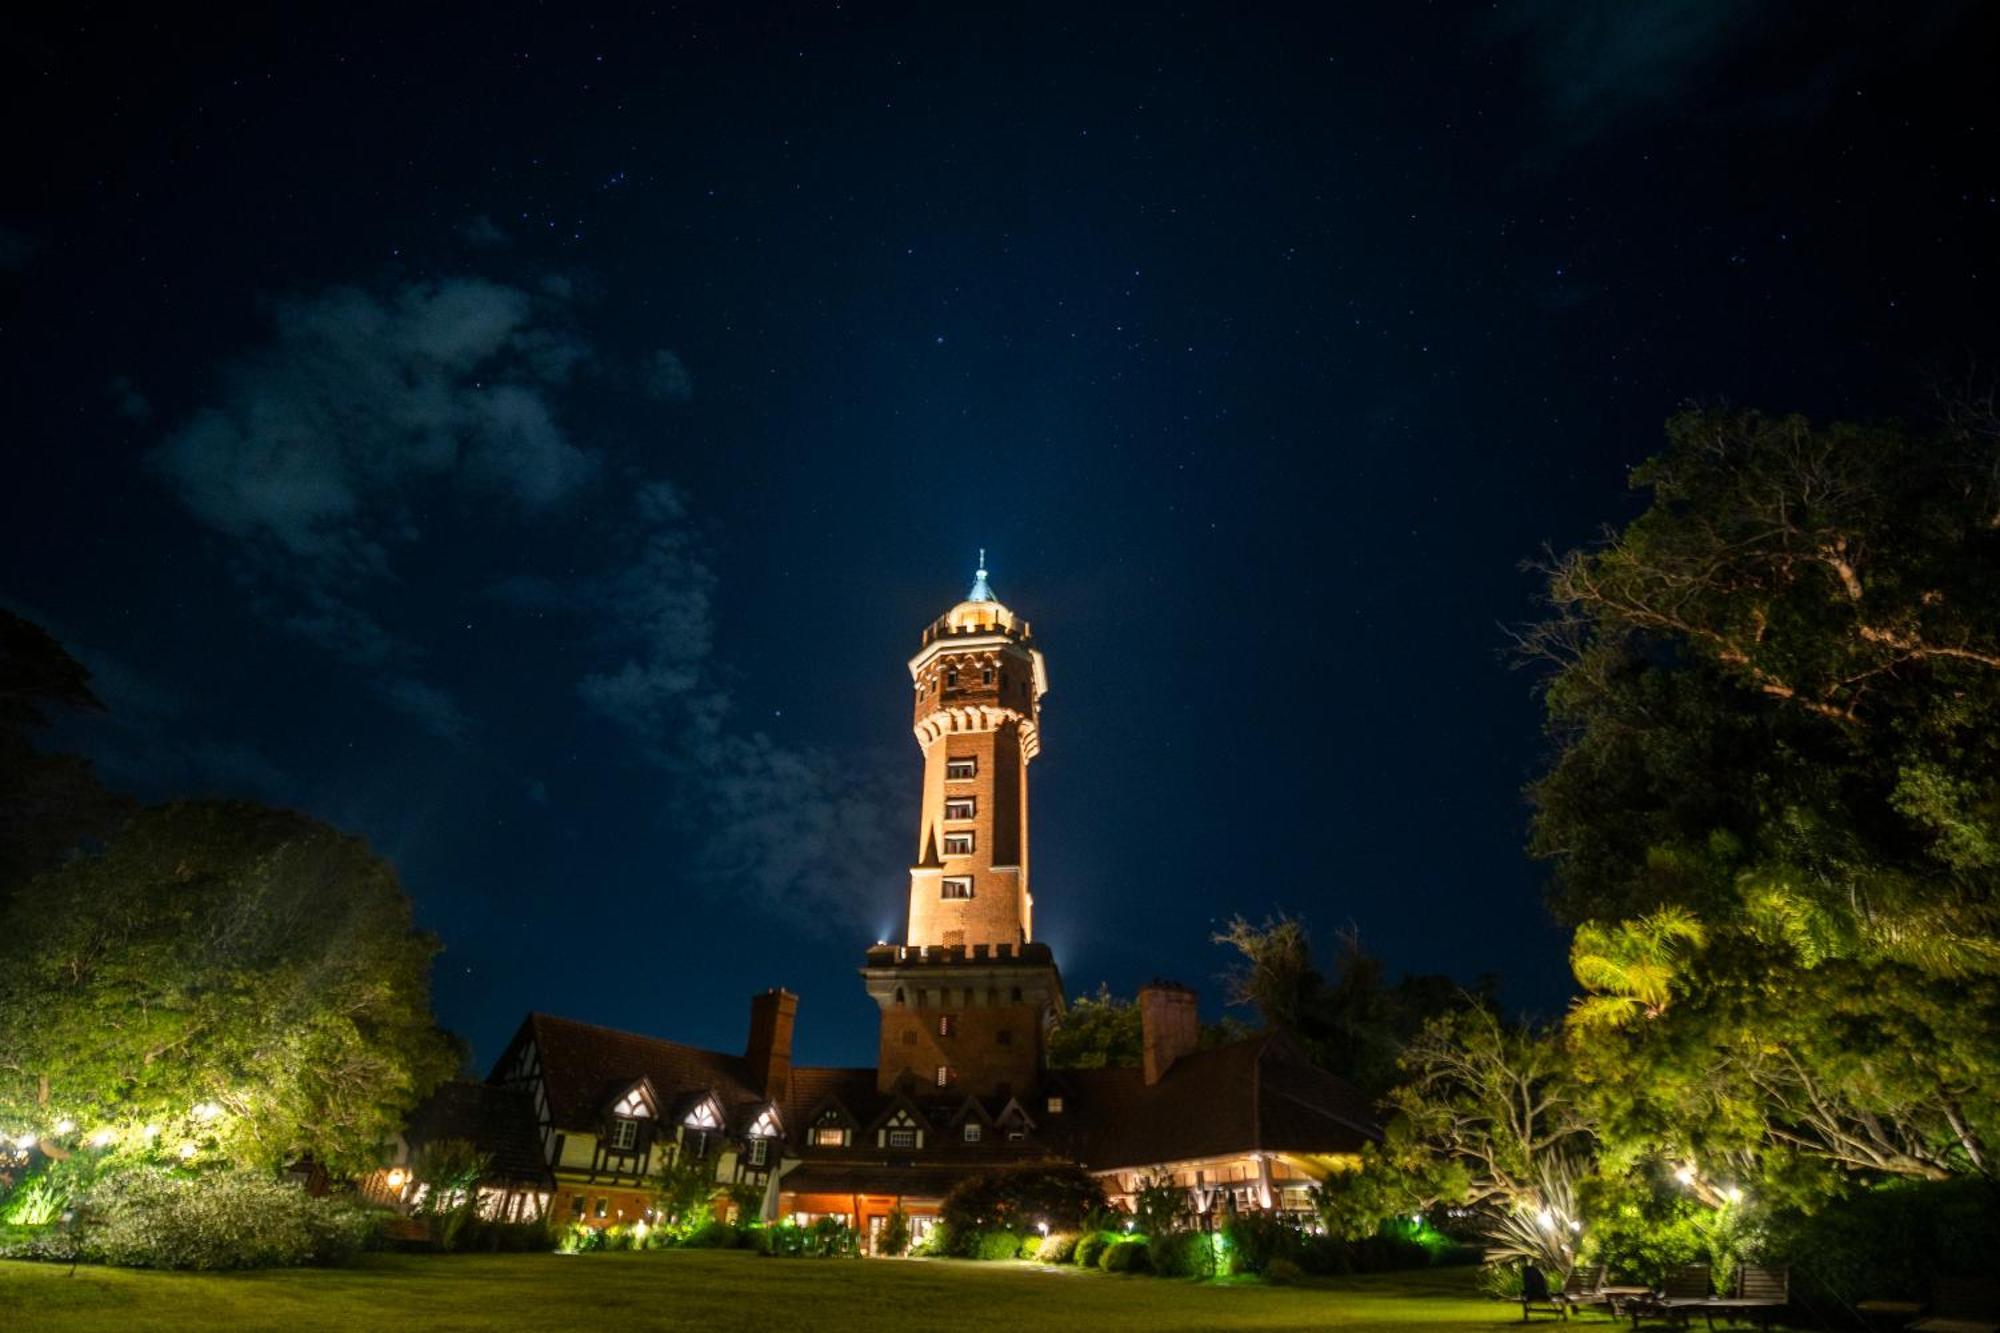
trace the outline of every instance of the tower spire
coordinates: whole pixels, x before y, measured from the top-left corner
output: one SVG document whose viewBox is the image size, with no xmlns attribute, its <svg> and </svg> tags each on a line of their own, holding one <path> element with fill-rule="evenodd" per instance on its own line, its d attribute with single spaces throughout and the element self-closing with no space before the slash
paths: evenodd
<svg viewBox="0 0 2000 1333">
<path fill-rule="evenodd" d="M 990 602 L 996 600 L 989 585 L 984 548 L 979 549 L 979 562 L 975 581 L 967 600 L 975 602 Z"/>
</svg>

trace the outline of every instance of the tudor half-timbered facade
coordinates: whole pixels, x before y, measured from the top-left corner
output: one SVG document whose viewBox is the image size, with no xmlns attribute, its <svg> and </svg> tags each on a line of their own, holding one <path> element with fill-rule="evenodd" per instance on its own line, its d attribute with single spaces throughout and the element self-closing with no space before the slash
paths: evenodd
<svg viewBox="0 0 2000 1333">
<path fill-rule="evenodd" d="M 1201 1051 L 1194 993 L 1163 982 L 1141 989 L 1144 1064 L 1132 1069 L 1049 1071 L 1045 1038 L 1065 1003 L 1053 951 L 1031 937 L 1033 899 L 1028 889 L 1028 765 L 1042 750 L 1040 705 L 1049 677 L 1028 623 L 995 600 L 982 564 L 970 595 L 927 628 L 909 665 L 923 773 L 904 942 L 867 949 L 860 975 L 881 1019 L 875 1068 L 793 1068 L 790 1055 L 798 998 L 781 989 L 752 997 L 748 1042 L 740 1056 L 537 1013 L 526 1018 L 486 1081 L 518 1124 L 485 1131 L 513 1145 L 510 1191 L 543 1199 L 551 1221 L 602 1227 L 648 1220 L 664 1169 L 675 1163 L 712 1163 L 718 1199 L 755 1193 L 760 1218 L 841 1218 L 861 1231 L 869 1249 L 896 1209 L 923 1235 L 952 1187 L 977 1172 L 1038 1160 L 1075 1161 L 1099 1176 L 1114 1199 L 1128 1199 L 1143 1178 L 1180 1181 L 1195 1213 L 1298 1207 L 1312 1183 L 1354 1164 L 1376 1130 L 1370 1106 L 1339 1079 L 1313 1066 L 1296 1043 L 1268 1034 Z M 524 1168 L 519 1143 L 539 1148 Z"/>
</svg>

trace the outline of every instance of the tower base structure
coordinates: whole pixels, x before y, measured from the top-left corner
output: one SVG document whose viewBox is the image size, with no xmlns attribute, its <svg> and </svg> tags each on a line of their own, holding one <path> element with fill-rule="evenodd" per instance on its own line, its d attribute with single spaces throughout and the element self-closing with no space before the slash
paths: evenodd
<svg viewBox="0 0 2000 1333">
<path fill-rule="evenodd" d="M 1061 977 L 1049 945 L 1029 942 L 1017 944 L 930 946 L 877 945 L 869 950 L 860 975 L 883 1014 L 877 1072 L 879 1091 L 981 1097 L 1030 1097 L 1040 1086 L 1049 1028 L 1065 1008 Z"/>
</svg>

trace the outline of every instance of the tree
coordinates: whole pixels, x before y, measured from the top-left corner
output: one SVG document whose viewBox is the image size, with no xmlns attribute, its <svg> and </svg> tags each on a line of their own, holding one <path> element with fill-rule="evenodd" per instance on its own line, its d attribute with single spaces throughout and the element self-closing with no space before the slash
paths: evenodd
<svg viewBox="0 0 2000 1333">
<path fill-rule="evenodd" d="M 102 788 L 88 759 L 73 755 L 45 753 L 34 744 L 34 734 L 48 730 L 61 715 L 100 712 L 103 707 L 90 687 L 90 673 L 41 627 L 0 608 L 0 909 L 28 877 L 53 867 L 82 846 L 107 835 L 129 810 L 130 803 Z"/>
<path fill-rule="evenodd" d="M 1595 1136 L 1570 1075 L 1559 1035 L 1506 1026 L 1484 1005 L 1432 1019 L 1405 1051 L 1401 1063 L 1407 1080 L 1389 1098 L 1396 1110 L 1379 1163 L 1402 1175 L 1402 1193 L 1422 1203 L 1453 1202 L 1472 1211 L 1478 1229 L 1501 1251 L 1527 1257 L 1550 1275 L 1565 1276 L 1575 1260 L 1575 1235 L 1582 1222 L 1578 1188 L 1594 1166 Z"/>
<path fill-rule="evenodd" d="M 1143 1021 L 1138 1002 L 1114 995 L 1102 982 L 1097 993 L 1072 1000 L 1064 1013 L 1056 1021 L 1049 1036 L 1048 1063 L 1051 1068 L 1139 1067 L 1143 1057 Z M 1203 1050 L 1251 1035 L 1241 1023 L 1228 1017 L 1201 1026 L 1198 1043 Z"/>
<path fill-rule="evenodd" d="M 129 1149 L 225 1156 L 241 1164 L 273 1166 L 307 1154 L 333 1170 L 366 1168 L 401 1125 L 405 1112 L 454 1068 L 453 1045 L 431 1019 L 428 974 L 437 943 L 411 925 L 410 906 L 392 869 L 361 842 L 298 814 L 240 803 L 191 802 L 144 809 L 99 853 L 73 860 L 32 880 L 0 919 L 0 1119 L 50 1137 L 107 1130 Z"/>
<path fill-rule="evenodd" d="M 1666 449 L 1633 475 L 1652 495 L 1645 512 L 1595 547 L 1545 561 L 1551 615 L 1521 636 L 1528 656 L 1553 667 L 1546 696 L 1554 759 L 1534 787 L 1533 851 L 1553 861 L 1552 905 L 1577 930 L 1571 960 L 1586 994 L 1569 1019 L 1574 1064 L 1615 1158 L 1666 1153 L 1690 1188 L 1714 1203 L 1743 1178 L 1807 1194 L 1833 1187 L 1811 1172 L 1916 1175 L 1991 1174 L 2000 1082 L 1994 987 L 2000 983 L 2000 433 L 1954 427 L 1937 434 L 1708 411 L 1670 422 Z"/>
<path fill-rule="evenodd" d="M 1025 1232 L 1044 1222 L 1055 1230 L 1074 1230 L 1082 1226 L 1087 1215 L 1107 1207 L 1102 1185 L 1081 1167 L 1065 1163 L 1037 1163 L 1002 1169 L 968 1177 L 950 1191 L 940 1207 L 940 1218 L 957 1233 L 997 1229 Z"/>
<path fill-rule="evenodd" d="M 1071 1001 L 1052 1029 L 1048 1039 L 1048 1063 L 1051 1068 L 1133 1067 L 1141 1064 L 1143 1040 L 1141 1014 L 1136 1002 L 1115 996 L 1103 982 L 1095 996 L 1083 995 Z"/>
<path fill-rule="evenodd" d="M 1331 980 L 1315 965 L 1305 922 L 1282 913 L 1259 926 L 1238 915 L 1213 940 L 1237 950 L 1240 962 L 1228 978 L 1230 1003 L 1255 1008 L 1266 1026 L 1295 1034 L 1320 1065 L 1343 1076 L 1365 1093 L 1380 1097 L 1398 1081 L 1398 1059 L 1404 1047 L 1432 1017 L 1475 1003 L 1477 998 L 1445 976 L 1409 973 L 1390 984 L 1380 962 L 1361 947 L 1358 932 L 1350 929 L 1339 934 L 1340 956 Z M 1493 982 L 1485 978 L 1481 989 L 1490 995 Z"/>
</svg>

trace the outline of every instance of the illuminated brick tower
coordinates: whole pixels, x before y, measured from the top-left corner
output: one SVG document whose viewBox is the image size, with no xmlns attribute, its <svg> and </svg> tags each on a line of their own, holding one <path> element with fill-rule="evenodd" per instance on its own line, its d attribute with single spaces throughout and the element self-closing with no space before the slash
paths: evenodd
<svg viewBox="0 0 2000 1333">
<path fill-rule="evenodd" d="M 878 1079 L 884 1091 L 910 1078 L 920 1085 L 982 1096 L 1030 1091 L 1039 1080 L 1046 1023 L 1063 1006 L 1060 981 L 1049 947 L 1031 942 L 1032 906 L 1028 869 L 1028 765 L 1040 750 L 1039 702 L 1046 689 L 1046 668 L 1028 625 L 993 597 L 983 554 L 971 594 L 928 627 L 909 666 L 914 688 L 914 730 L 924 758 L 916 863 L 912 868 L 906 944 L 872 948 L 863 974 L 883 1013 Z"/>
</svg>

